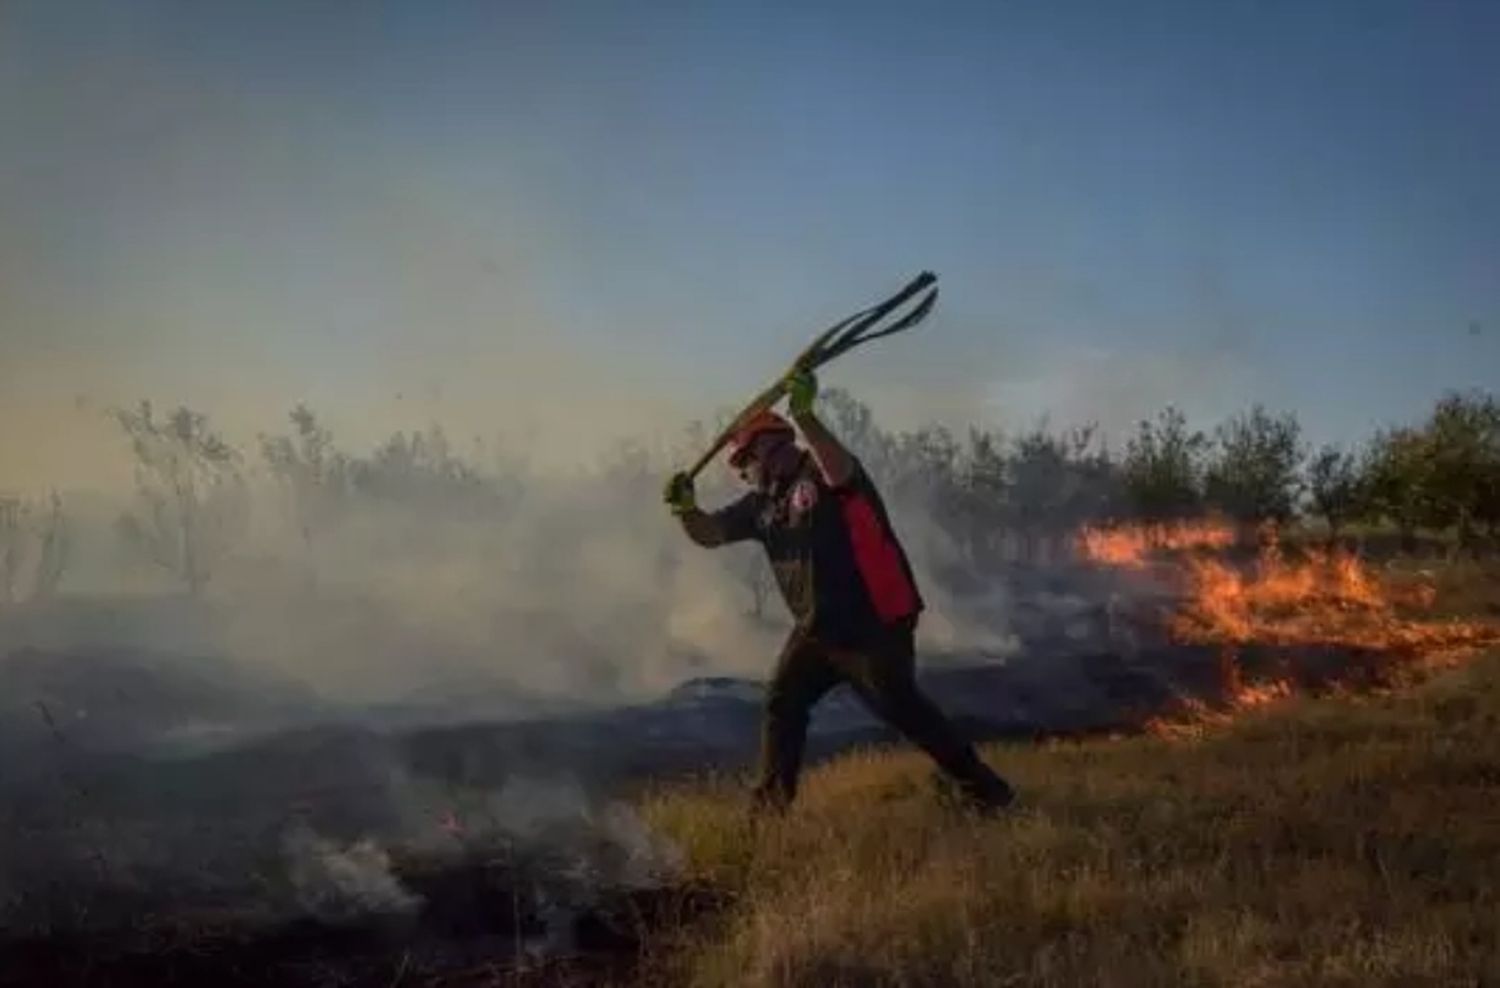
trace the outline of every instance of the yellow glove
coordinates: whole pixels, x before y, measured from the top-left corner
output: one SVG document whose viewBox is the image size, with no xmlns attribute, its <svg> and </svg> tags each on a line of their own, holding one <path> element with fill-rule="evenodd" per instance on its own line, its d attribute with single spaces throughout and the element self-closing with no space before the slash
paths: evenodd
<svg viewBox="0 0 1500 988">
<path fill-rule="evenodd" d="M 813 370 L 800 370 L 789 374 L 784 381 L 784 386 L 788 399 L 788 411 L 794 418 L 812 414 L 818 391 L 818 382 Z"/>
<path fill-rule="evenodd" d="M 686 473 L 680 472 L 669 478 L 664 491 L 664 500 L 673 514 L 679 516 L 696 509 L 695 493 L 692 480 Z"/>
</svg>

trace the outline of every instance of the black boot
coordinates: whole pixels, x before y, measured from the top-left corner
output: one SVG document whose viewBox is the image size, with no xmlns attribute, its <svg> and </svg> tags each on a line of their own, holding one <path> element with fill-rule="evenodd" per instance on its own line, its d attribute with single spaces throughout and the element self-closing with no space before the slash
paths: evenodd
<svg viewBox="0 0 1500 988">
<path fill-rule="evenodd" d="M 1009 808 L 1014 804 L 1016 796 L 1012 787 L 1003 779 L 985 766 L 983 773 L 957 783 L 959 791 L 968 808 L 983 815 L 992 815 Z"/>
<path fill-rule="evenodd" d="M 1016 798 L 1015 792 L 1007 782 L 977 758 L 974 766 L 961 777 L 935 771 L 932 781 L 940 799 L 943 803 L 987 816 L 996 814 L 1012 806 Z"/>
</svg>

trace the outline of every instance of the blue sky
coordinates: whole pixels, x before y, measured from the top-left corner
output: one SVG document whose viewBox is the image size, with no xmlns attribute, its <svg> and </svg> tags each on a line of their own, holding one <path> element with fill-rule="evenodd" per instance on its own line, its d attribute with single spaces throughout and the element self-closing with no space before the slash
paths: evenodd
<svg viewBox="0 0 1500 988">
<path fill-rule="evenodd" d="M 1380 423 L 1416 416 L 1447 388 L 1500 386 L 1500 4 L 1490 2 L 1108 2 L 909 4 L 139 3 L 15 2 L 0 12 L 0 348 L 0 467 L 25 481 L 77 470 L 78 458 L 28 441 L 37 416 L 85 443 L 104 405 L 145 396 L 200 405 L 241 431 L 273 427 L 275 410 L 305 398 L 349 435 L 435 417 L 472 432 L 509 429 L 571 449 L 617 432 L 663 428 L 732 401 L 781 364 L 811 331 L 930 267 L 944 277 L 941 313 L 917 333 L 853 356 L 828 374 L 898 425 L 933 417 L 1008 426 L 1098 419 L 1113 432 L 1171 400 L 1205 425 L 1256 400 L 1298 411 L 1314 438 L 1355 438 Z"/>
</svg>

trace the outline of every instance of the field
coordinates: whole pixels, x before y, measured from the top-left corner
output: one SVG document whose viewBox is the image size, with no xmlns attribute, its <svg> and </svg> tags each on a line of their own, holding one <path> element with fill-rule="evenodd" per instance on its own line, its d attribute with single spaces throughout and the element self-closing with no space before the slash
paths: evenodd
<svg viewBox="0 0 1500 988">
<path fill-rule="evenodd" d="M 992 746 L 984 754 L 1018 784 L 1024 805 L 1005 819 L 986 821 L 946 811 L 931 796 L 926 765 L 913 753 L 872 753 L 842 760 L 813 772 L 803 802 L 787 820 L 753 831 L 742 820 L 737 794 L 713 787 L 659 792 L 648 801 L 648 818 L 687 848 L 691 879 L 722 898 L 722 912 L 657 940 L 653 976 L 694 985 L 1482 985 L 1500 978 L 1500 652 L 1402 695 L 1293 700 L 1188 743 L 1148 737 L 1031 747 Z"/>
<path fill-rule="evenodd" d="M 1500 981 L 1500 653 L 1493 650 L 1420 681 L 1373 692 L 1284 697 L 1193 728 L 1107 740 L 985 747 L 984 755 L 1018 785 L 1021 807 L 999 820 L 983 820 L 947 809 L 934 795 L 929 767 L 916 753 L 871 751 L 812 771 L 801 803 L 786 819 L 755 827 L 745 821 L 738 789 L 726 783 L 662 789 L 645 799 L 648 820 L 686 849 L 688 883 L 720 908 L 651 938 L 642 980 L 695 985 L 1485 985 Z M 1392 580 L 1426 579 L 1433 613 L 1492 619 L 1500 602 L 1500 584 L 1491 568 L 1468 563 L 1426 570 L 1398 565 Z"/>
<path fill-rule="evenodd" d="M 739 690 L 597 715 L 387 731 L 312 725 L 192 758 L 96 759 L 89 745 L 111 744 L 107 697 L 93 697 L 94 716 L 57 727 L 47 704 L 29 720 L 34 765 L 8 783 L 7 828 L 32 851 L 5 864 L 7 927 L 0 941 L 0 984 L 155 985 L 767 985 L 1500 985 L 1500 575 L 1494 561 L 1397 558 L 1365 563 L 1297 543 L 1243 555 L 1210 530 L 1103 539 L 1089 566 L 1120 576 L 1098 621 L 1090 666 L 1119 673 L 1121 716 L 983 746 L 983 754 L 1020 789 L 1020 805 L 996 819 L 954 808 L 918 753 L 869 743 L 816 765 L 786 818 L 749 821 L 742 777 L 727 768 L 682 777 L 680 767 L 753 736 L 755 703 Z M 160 694 L 160 720 L 180 705 L 211 711 L 228 700 L 184 668 L 134 667 L 73 656 L 61 666 L 106 693 Z M 560 765 L 615 771 L 601 792 L 515 776 L 549 752 Z M 19 651 L 4 666 L 19 694 L 36 695 L 57 657 Z M 980 703 L 1003 702 L 1010 687 L 1087 680 L 1006 678 L 999 667 Z M 1136 582 L 1150 590 L 1132 603 L 1115 592 Z M 1126 717 L 1132 698 L 1152 705 Z"/>
</svg>

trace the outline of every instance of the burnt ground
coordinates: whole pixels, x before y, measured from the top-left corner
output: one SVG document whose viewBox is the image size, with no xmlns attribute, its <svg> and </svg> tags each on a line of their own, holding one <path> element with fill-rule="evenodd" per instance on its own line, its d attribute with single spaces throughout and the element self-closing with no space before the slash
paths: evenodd
<svg viewBox="0 0 1500 988">
<path fill-rule="evenodd" d="M 411 862 L 395 871 L 405 887 L 423 900 L 420 910 L 408 915 L 359 914 L 337 922 L 308 916 L 261 922 L 206 913 L 174 916 L 169 923 L 144 917 L 135 925 L 95 931 L 68 930 L 7 937 L 0 947 L 0 985 L 186 986 L 475 985 L 499 984 L 564 985 L 628 979 L 647 931 L 713 907 L 710 894 L 677 888 L 617 890 L 591 907 L 563 912 L 538 899 L 530 879 L 493 860 L 476 859 L 434 868 Z"/>
<path fill-rule="evenodd" d="M 661 921 L 663 912 L 712 908 L 712 902 L 674 886 L 669 849 L 654 846 L 615 796 L 640 778 L 736 771 L 753 761 L 760 687 L 744 680 L 696 679 L 656 702 L 521 720 L 390 727 L 279 698 L 272 709 L 181 671 L 192 665 L 143 655 L 74 655 L 25 649 L 0 662 L 6 761 L 0 783 L 0 831 L 6 835 L 6 857 L 0 860 L 0 985 L 352 985 L 587 984 L 627 975 L 644 931 Z M 1028 739 L 1128 732 L 1192 699 L 1214 705 L 1231 685 L 1218 649 L 1159 644 L 1093 651 L 1073 640 L 997 663 L 933 667 L 922 678 L 934 698 L 977 740 Z M 1389 661 L 1379 654 L 1311 647 L 1241 649 L 1236 675 L 1288 677 L 1313 690 L 1335 679 L 1382 679 Z M 813 761 L 858 746 L 899 741 L 838 691 L 816 713 L 808 754 Z M 101 711 L 111 695 L 128 696 L 145 719 Z M 84 718 L 77 694 L 86 685 L 95 712 Z"/>
</svg>

